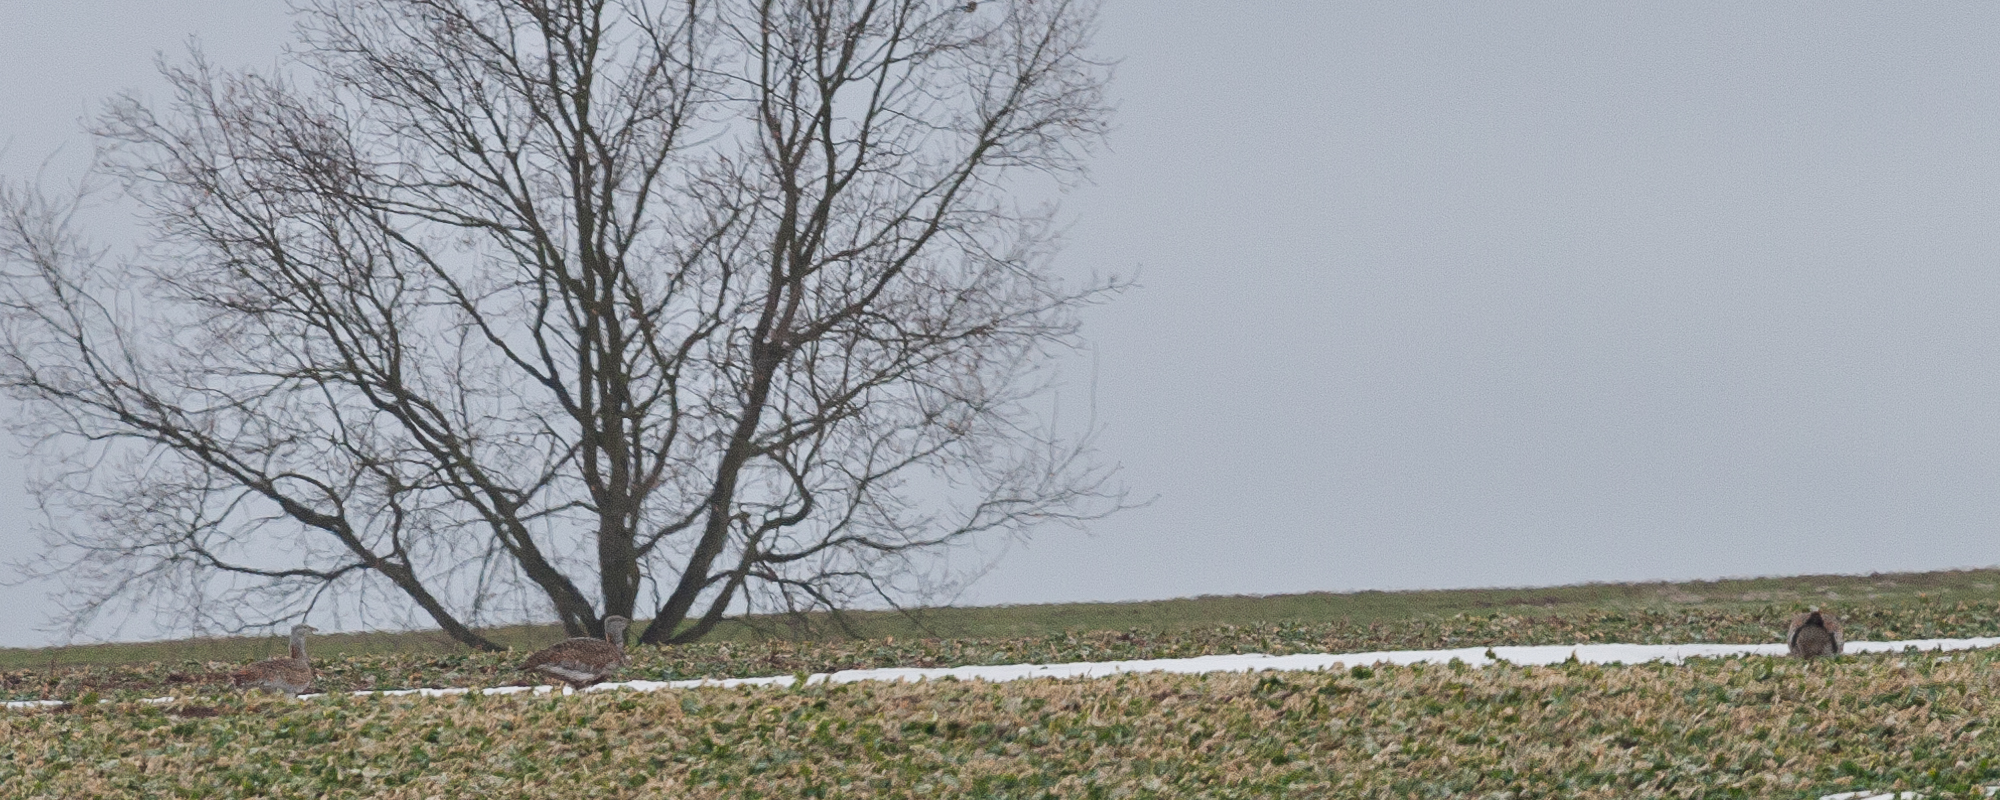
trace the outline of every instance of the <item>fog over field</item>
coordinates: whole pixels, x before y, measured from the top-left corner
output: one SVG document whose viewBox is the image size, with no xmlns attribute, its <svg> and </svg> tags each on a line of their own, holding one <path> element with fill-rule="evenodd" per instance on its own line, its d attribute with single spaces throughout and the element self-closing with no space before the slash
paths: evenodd
<svg viewBox="0 0 2000 800">
<path fill-rule="evenodd" d="M 1088 186 L 1066 195 L 1068 274 L 1137 273 L 1142 286 L 1087 316 L 1094 351 L 1068 365 L 1067 415 L 1091 409 L 1106 427 L 1100 450 L 1151 505 L 1015 547 L 961 602 L 999 603 L 1928 569 L 2000 564 L 2000 147 L 2000 6 L 1860 3 L 1593 5 L 1107 0 L 1099 46 L 1118 66 L 1119 125 Z M 68 179 L 91 148 L 78 121 L 117 90 L 159 91 L 154 53 L 177 59 L 190 36 L 221 66 L 270 64 L 288 35 L 281 4 L 246 0 L 110 0 L 55 4 L 0 0 L 0 174 Z M 0 468 L 0 554 L 32 554 L 36 521 L 12 443 Z M 43 644 L 42 583 L 0 588 L 0 647 Z"/>
</svg>

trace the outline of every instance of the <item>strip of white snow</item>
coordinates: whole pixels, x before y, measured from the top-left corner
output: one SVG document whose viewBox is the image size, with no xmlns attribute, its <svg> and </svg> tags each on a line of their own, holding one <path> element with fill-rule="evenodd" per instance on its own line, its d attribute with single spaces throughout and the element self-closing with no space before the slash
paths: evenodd
<svg viewBox="0 0 2000 800">
<path fill-rule="evenodd" d="M 994 682 L 1034 678 L 1101 678 L 1120 674 L 1158 672 L 1190 674 L 1201 673 L 1275 671 L 1316 671 L 1382 664 L 1444 664 L 1457 660 L 1478 668 L 1502 661 L 1519 665 L 1549 665 L 1572 661 L 1595 664 L 1664 662 L 1676 664 L 1690 658 L 1712 658 L 1749 655 L 1778 656 L 1787 652 L 1784 644 L 1689 644 L 1667 645 L 1613 644 L 1581 644 L 1573 645 L 1512 646 L 1275 656 L 1260 654 L 1217 655 L 1188 658 L 1065 663 L 970 666 L 946 668 L 892 668 L 851 670 L 807 676 L 808 684 L 874 681 L 976 680 Z M 794 675 L 747 678 L 658 681 L 637 680 L 596 685 L 584 691 L 651 691 L 705 687 L 786 687 L 796 682 Z M 1846 643 L 1842 651 L 1847 654 L 1919 651 L 1952 651 L 2000 646 L 2000 637 Z M 434 697 L 464 694 L 474 690 L 465 688 L 358 691 L 353 695 L 413 696 Z M 476 690 L 486 695 L 545 694 L 554 690 L 548 686 L 504 686 Z M 32 700 L 5 702 L 6 708 L 35 708 L 64 705 L 62 700 Z M 171 703 L 172 697 L 146 699 L 147 703 Z"/>
<path fill-rule="evenodd" d="M 1032 678 L 1099 678 L 1125 673 L 1161 672 L 1184 673 L 1279 671 L 1313 671 L 1379 664 L 1448 663 L 1455 659 L 1472 666 L 1484 666 L 1501 661 L 1519 665 L 1552 665 L 1572 660 L 1594 664 L 1664 662 L 1677 664 L 1689 658 L 1710 658 L 1749 655 L 1779 656 L 1787 654 L 1784 644 L 1735 645 L 1723 644 L 1640 645 L 1636 644 L 1582 644 L 1570 645 L 1475 647 L 1441 650 L 1418 650 L 1276 656 L 1261 654 L 1218 655 L 1189 658 L 1053 664 L 1025 664 L 939 668 L 891 668 L 842 671 L 809 675 L 808 683 L 845 683 L 862 681 L 977 680 L 996 682 Z M 1966 639 L 1935 639 L 1892 642 L 1847 642 L 1844 653 L 1902 652 L 1907 650 L 1944 651 L 1985 648 L 2000 645 L 2000 636 Z M 640 681 L 599 684 L 586 691 L 629 689 L 644 691 L 691 687 L 789 686 L 796 680 L 791 675 L 740 679 L 705 679 L 664 682 Z"/>
</svg>

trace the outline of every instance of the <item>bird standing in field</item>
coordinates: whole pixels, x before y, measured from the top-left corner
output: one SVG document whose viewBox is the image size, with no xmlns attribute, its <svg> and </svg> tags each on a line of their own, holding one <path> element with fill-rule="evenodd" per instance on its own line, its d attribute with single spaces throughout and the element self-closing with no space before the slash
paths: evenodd
<svg viewBox="0 0 2000 800">
<path fill-rule="evenodd" d="M 1840 623 L 1834 616 L 1815 608 L 1795 617 L 1791 623 L 1787 636 L 1790 655 L 1808 659 L 1820 656 L 1837 655 L 1841 653 L 1844 640 Z"/>
<path fill-rule="evenodd" d="M 237 687 L 267 690 L 293 697 L 310 689 L 314 679 L 314 672 L 309 663 L 304 642 L 307 633 L 316 633 L 317 629 L 300 623 L 291 629 L 289 651 L 289 657 L 273 658 L 251 664 L 231 674 L 232 683 Z"/>
<path fill-rule="evenodd" d="M 630 623 L 629 619 L 616 615 L 604 618 L 605 639 L 597 639 L 581 637 L 571 638 L 534 653 L 520 665 L 522 670 L 539 672 L 557 679 L 576 690 L 602 682 L 630 662 L 623 649 L 624 634 Z"/>
</svg>

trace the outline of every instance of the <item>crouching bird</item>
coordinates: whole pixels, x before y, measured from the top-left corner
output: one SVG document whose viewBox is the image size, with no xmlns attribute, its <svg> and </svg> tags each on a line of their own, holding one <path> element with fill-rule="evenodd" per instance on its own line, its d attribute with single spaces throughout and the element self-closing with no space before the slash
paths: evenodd
<svg viewBox="0 0 2000 800">
<path fill-rule="evenodd" d="M 273 658 L 251 664 L 231 674 L 232 683 L 239 688 L 261 689 L 294 697 L 310 689 L 314 679 L 314 673 L 308 661 L 304 640 L 307 633 L 316 633 L 317 629 L 308 625 L 300 624 L 293 627 L 290 634 L 289 657 Z"/>
<path fill-rule="evenodd" d="M 1840 623 L 1834 616 L 1815 608 L 1795 617 L 1791 623 L 1787 636 L 1790 656 L 1809 659 L 1820 656 L 1837 655 L 1841 653 L 1844 640 Z"/>
<path fill-rule="evenodd" d="M 605 639 L 596 639 L 583 637 L 571 638 L 534 653 L 521 664 L 521 670 L 539 672 L 555 678 L 576 690 L 602 682 L 630 663 L 623 649 L 624 634 L 630 623 L 629 619 L 616 615 L 604 618 Z"/>
</svg>

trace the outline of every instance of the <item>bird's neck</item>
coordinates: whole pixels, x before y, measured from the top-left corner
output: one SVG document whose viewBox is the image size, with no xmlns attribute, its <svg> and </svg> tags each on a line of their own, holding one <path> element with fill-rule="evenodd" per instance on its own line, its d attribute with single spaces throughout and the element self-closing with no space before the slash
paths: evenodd
<svg viewBox="0 0 2000 800">
<path fill-rule="evenodd" d="M 306 661 L 306 652 L 303 633 L 293 633 L 290 640 L 290 654 L 291 658 L 302 662 Z"/>
</svg>

